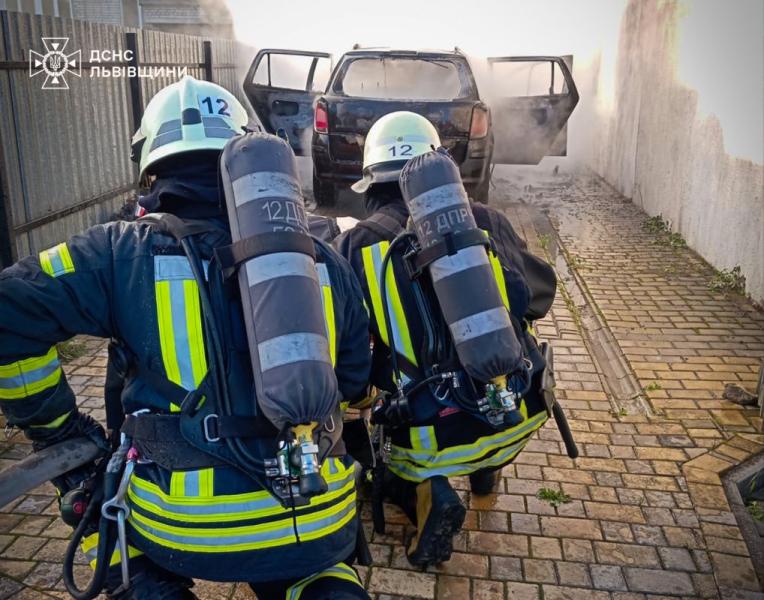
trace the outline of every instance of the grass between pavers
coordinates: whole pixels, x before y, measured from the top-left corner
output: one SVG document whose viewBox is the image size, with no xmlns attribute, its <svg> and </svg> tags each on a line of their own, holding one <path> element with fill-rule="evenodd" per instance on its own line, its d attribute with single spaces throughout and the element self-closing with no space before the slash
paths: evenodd
<svg viewBox="0 0 764 600">
<path fill-rule="evenodd" d="M 86 355 L 88 351 L 87 345 L 83 342 L 73 338 L 67 341 L 59 343 L 56 346 L 59 357 L 64 364 Z"/>
<path fill-rule="evenodd" d="M 536 494 L 536 497 L 540 500 L 548 502 L 551 506 L 556 508 L 564 504 L 570 503 L 572 500 L 569 495 L 561 491 L 548 488 L 540 488 Z"/>
</svg>

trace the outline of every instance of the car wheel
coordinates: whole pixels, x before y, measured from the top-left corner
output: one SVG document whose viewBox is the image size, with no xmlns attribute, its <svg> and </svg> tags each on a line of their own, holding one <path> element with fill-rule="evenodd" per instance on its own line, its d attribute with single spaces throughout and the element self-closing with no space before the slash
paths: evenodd
<svg viewBox="0 0 764 600">
<path fill-rule="evenodd" d="M 473 201 L 479 203 L 484 204 L 488 204 L 490 184 L 490 177 L 486 177 L 483 181 L 478 184 L 473 188 L 471 196 Z"/>
<path fill-rule="evenodd" d="M 323 181 L 316 176 L 314 171 L 313 178 L 313 194 L 317 206 L 322 207 L 329 207 L 335 204 L 337 196 L 337 191 L 336 187 L 333 183 Z"/>
</svg>

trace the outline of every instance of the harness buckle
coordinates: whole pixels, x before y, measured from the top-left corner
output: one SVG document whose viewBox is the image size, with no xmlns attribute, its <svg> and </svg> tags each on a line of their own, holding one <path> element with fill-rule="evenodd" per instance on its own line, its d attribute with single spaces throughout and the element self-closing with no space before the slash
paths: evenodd
<svg viewBox="0 0 764 600">
<path fill-rule="evenodd" d="M 220 441 L 219 430 L 218 423 L 219 425 L 219 416 L 213 413 L 204 417 L 203 422 L 203 432 L 206 441 L 212 443 Z"/>
</svg>

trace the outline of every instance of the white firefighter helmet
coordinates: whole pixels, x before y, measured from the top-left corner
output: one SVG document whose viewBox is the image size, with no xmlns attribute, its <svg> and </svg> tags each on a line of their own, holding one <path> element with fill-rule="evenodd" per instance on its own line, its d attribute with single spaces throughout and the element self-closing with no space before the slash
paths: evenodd
<svg viewBox="0 0 764 600">
<path fill-rule="evenodd" d="M 437 131 L 430 121 L 421 115 L 407 111 L 396 111 L 383 116 L 372 125 L 365 139 L 363 165 L 363 178 L 353 185 L 351 189 L 362 194 L 374 183 L 396 181 L 403 166 L 409 159 L 440 147 L 440 139 Z"/>
<path fill-rule="evenodd" d="M 140 171 L 139 179 L 143 178 L 150 166 L 165 158 L 183 153 L 204 150 L 222 150 L 229 138 L 241 133 L 248 122 L 247 112 L 234 95 L 219 85 L 185 75 L 181 80 L 162 89 L 150 100 L 144 112 L 139 129 L 132 138 L 131 159 L 139 163 Z"/>
</svg>

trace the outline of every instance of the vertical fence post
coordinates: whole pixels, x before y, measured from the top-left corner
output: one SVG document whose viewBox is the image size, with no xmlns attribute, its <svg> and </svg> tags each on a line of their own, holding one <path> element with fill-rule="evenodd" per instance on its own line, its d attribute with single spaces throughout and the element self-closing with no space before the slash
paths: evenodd
<svg viewBox="0 0 764 600">
<path fill-rule="evenodd" d="M 213 82 L 213 70 L 212 47 L 212 42 L 206 39 L 203 43 L 203 63 L 204 77 L 206 81 Z"/>
<path fill-rule="evenodd" d="M 134 32 L 129 32 L 125 34 L 126 49 L 131 52 L 131 58 L 128 64 L 133 75 L 129 77 L 129 91 L 132 122 L 132 132 L 136 131 L 140 126 L 143 110 L 141 88 L 141 84 L 138 75 L 139 58 L 137 44 L 137 34 Z"/>
<path fill-rule="evenodd" d="M 3 182 L 3 175 L 2 171 L 4 163 L 2 156 L 2 148 L 0 144 L 0 269 L 10 266 L 13 262 L 15 255 L 15 248 L 13 230 L 13 225 L 10 212 L 10 200 Z"/>
<path fill-rule="evenodd" d="M 17 256 L 13 215 L 11 209 L 11 199 L 9 195 L 8 182 L 10 174 L 5 172 L 7 164 L 3 149 L 11 146 L 11 140 L 5 139 L 0 134 L 0 268 L 9 267 Z M 9 42 L 9 17 L 7 11 L 1 11 L 0 16 L 0 41 L 2 45 L 0 52 L 5 60 L 10 59 Z M 13 99 L 13 89 L 14 81 L 8 70 L 6 82 L 11 93 L 11 100 L 6 108 L 11 114 L 11 118 L 14 124 L 13 137 L 17 137 L 15 130 L 16 119 L 14 114 L 15 106 Z M 23 173 L 21 169 L 21 164 L 19 160 L 19 172 L 22 184 L 22 193 L 26 196 L 26 191 L 23 187 Z M 18 140 L 14 139 L 13 143 L 18 146 Z"/>
</svg>

